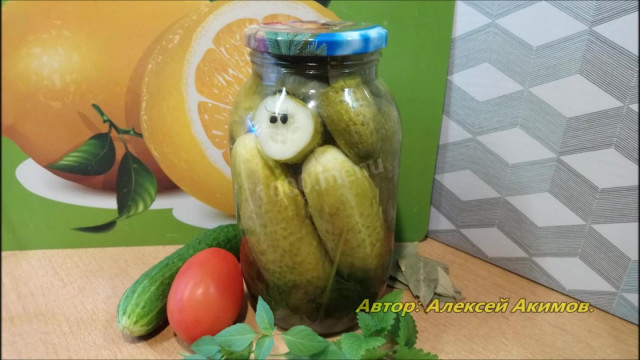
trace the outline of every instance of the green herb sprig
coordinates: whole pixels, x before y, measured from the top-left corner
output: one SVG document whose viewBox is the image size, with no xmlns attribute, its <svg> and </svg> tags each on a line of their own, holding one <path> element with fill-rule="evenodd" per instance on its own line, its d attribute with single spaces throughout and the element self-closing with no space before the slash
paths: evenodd
<svg viewBox="0 0 640 360">
<path fill-rule="evenodd" d="M 192 344 L 191 349 L 195 354 L 182 354 L 185 359 L 232 359 L 236 360 L 247 359 L 253 354 L 255 359 L 265 359 L 270 355 L 274 345 L 274 336 L 282 336 L 289 351 L 283 354 L 275 354 L 272 356 L 290 359 L 330 359 L 334 360 L 347 359 L 414 359 L 437 360 L 438 356 L 415 347 L 418 333 L 416 324 L 411 314 L 402 315 L 396 312 L 388 311 L 371 313 L 359 312 L 357 318 L 361 332 L 344 332 L 337 341 L 328 341 L 307 326 L 295 326 L 282 333 L 276 330 L 272 311 L 264 300 L 259 297 L 256 309 L 256 322 L 260 331 L 257 332 L 244 322 L 230 326 L 214 336 L 204 336 Z M 378 301 L 380 303 L 395 303 L 401 300 L 403 291 L 395 290 Z"/>
</svg>

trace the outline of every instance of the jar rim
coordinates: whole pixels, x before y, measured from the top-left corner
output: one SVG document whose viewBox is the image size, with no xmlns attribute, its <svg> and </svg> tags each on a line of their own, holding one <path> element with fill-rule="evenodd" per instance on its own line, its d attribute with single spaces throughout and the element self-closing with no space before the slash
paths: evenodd
<svg viewBox="0 0 640 360">
<path fill-rule="evenodd" d="M 346 21 L 315 21 L 272 22 L 249 26 L 244 33 L 245 46 L 253 50 L 277 55 L 300 56 L 335 56 L 354 55 L 373 52 L 385 48 L 387 44 L 387 30 L 379 25 Z"/>
</svg>

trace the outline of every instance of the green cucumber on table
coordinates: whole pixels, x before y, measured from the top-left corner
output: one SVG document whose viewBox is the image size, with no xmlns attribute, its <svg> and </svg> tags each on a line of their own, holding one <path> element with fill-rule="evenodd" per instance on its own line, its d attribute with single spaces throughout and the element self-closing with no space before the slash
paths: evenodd
<svg viewBox="0 0 640 360">
<path fill-rule="evenodd" d="M 160 325 L 164 324 L 167 318 L 166 309 L 168 294 L 175 276 L 185 262 L 197 253 L 208 248 L 217 247 L 233 253 L 238 259 L 242 233 L 236 224 L 230 224 L 216 227 L 199 235 L 179 249 L 165 258 L 143 273 L 124 293 L 118 305 L 117 312 L 117 326 L 124 335 L 135 337 L 147 335 L 157 329 Z"/>
</svg>

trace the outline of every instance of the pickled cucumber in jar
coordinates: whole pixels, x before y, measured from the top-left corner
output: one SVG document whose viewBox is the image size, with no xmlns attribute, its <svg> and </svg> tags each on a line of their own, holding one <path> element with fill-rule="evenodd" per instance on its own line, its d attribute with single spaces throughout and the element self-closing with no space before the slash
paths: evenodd
<svg viewBox="0 0 640 360">
<path fill-rule="evenodd" d="M 342 151 L 353 161 L 359 164 L 375 159 L 379 154 L 381 143 L 377 127 L 381 123 L 379 112 L 371 95 L 360 77 L 356 75 L 351 75 L 340 78 L 320 94 L 317 105 L 318 111 L 328 129 Z"/>
<path fill-rule="evenodd" d="M 368 281 L 372 278 L 380 277 L 380 272 L 384 272 L 384 265 L 390 242 L 385 240 L 386 233 L 385 224 L 379 200 L 379 191 L 365 170 L 354 163 L 338 147 L 326 145 L 316 149 L 305 161 L 302 170 L 302 184 L 307 199 L 308 207 L 316 228 L 332 260 L 337 263 L 337 268 L 345 277 Z"/>
<path fill-rule="evenodd" d="M 261 295 L 274 311 L 275 323 L 284 328 L 305 324 L 320 333 L 334 333 L 355 325 L 356 309 L 365 299 L 375 301 L 384 291 L 392 257 L 396 191 L 399 153 L 399 117 L 392 98 L 376 77 L 379 52 L 386 44 L 386 31 L 378 26 L 345 22 L 310 22 L 281 24 L 262 24 L 250 27 L 245 31 L 245 42 L 249 49 L 254 72 L 241 90 L 232 108 L 230 121 L 232 178 L 235 192 L 238 224 L 245 233 L 241 251 L 241 261 L 246 285 L 253 301 Z M 366 42 L 353 38 L 354 33 L 368 38 Z"/>
<path fill-rule="evenodd" d="M 255 115 L 251 125 L 262 150 L 270 158 L 276 161 L 286 163 L 296 163 L 302 161 L 313 149 L 319 145 L 322 139 L 322 131 L 323 127 L 319 117 L 314 109 L 309 107 L 301 100 L 290 95 L 284 90 L 266 98 L 260 103 L 255 111 Z"/>
<path fill-rule="evenodd" d="M 317 76 L 313 76 L 308 74 L 298 75 L 287 72 L 280 76 L 277 82 L 277 88 L 284 89 L 296 97 L 308 103 L 316 101 L 319 95 L 329 86 L 327 80 L 323 81 Z"/>
<path fill-rule="evenodd" d="M 264 155 L 254 134 L 244 134 L 237 139 L 232 152 L 232 173 L 235 187 L 239 224 L 245 233 L 248 247 L 257 267 L 261 271 L 270 290 L 268 294 L 261 294 L 268 299 L 278 299 L 277 307 L 283 306 L 293 310 L 303 311 L 306 305 L 323 294 L 329 281 L 331 262 L 306 212 L 306 205 L 301 193 L 293 182 L 286 167 Z"/>
<path fill-rule="evenodd" d="M 381 138 L 386 140 L 381 145 L 379 157 L 373 162 L 369 168 L 371 178 L 379 189 L 393 188 L 397 188 L 398 180 L 398 174 L 394 169 L 399 169 L 401 144 L 401 128 L 400 115 L 393 99 L 387 87 L 379 79 L 365 84 L 373 96 L 380 115 L 379 133 Z M 397 195 L 395 191 L 380 191 L 380 200 L 388 230 L 394 232 L 395 228 L 396 210 L 396 205 Z"/>
</svg>

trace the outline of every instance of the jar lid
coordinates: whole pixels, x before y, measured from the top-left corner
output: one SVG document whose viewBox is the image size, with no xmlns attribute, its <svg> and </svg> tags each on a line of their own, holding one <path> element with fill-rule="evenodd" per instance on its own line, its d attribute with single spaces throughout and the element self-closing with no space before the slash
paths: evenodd
<svg viewBox="0 0 640 360">
<path fill-rule="evenodd" d="M 387 42 L 387 31 L 383 27 L 374 24 L 339 21 L 293 21 L 288 23 L 276 22 L 264 23 L 248 27 L 244 33 L 245 45 L 249 48 L 257 51 L 280 55 L 309 56 L 335 56 L 361 54 L 375 51 L 384 48 Z"/>
</svg>

